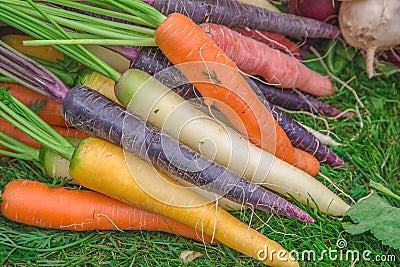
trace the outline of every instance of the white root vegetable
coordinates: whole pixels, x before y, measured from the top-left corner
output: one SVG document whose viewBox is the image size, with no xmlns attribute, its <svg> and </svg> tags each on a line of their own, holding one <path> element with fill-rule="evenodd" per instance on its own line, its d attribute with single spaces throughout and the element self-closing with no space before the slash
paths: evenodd
<svg viewBox="0 0 400 267">
<path fill-rule="evenodd" d="M 341 4 L 339 11 L 339 23 L 342 34 L 344 38 L 349 44 L 365 51 L 366 69 L 367 73 L 370 79 L 374 76 L 374 56 L 376 51 L 380 49 L 389 49 L 400 44 L 400 0 L 355 0 L 353 1 L 346 1 Z"/>
<path fill-rule="evenodd" d="M 322 212 L 334 215 L 342 216 L 349 207 L 344 201 L 312 176 L 301 170 L 277 158 L 249 142 L 248 140 L 222 123 L 208 116 L 196 108 L 177 94 L 144 72 L 137 70 L 130 70 L 129 76 L 133 80 L 128 83 L 130 88 L 124 88 L 117 83 L 115 92 L 117 97 L 129 110 L 165 132 L 218 163 L 254 182 L 262 185 L 286 196 L 291 195 L 299 201 L 305 204 L 309 203 L 314 209 L 317 205 Z M 131 103 L 127 103 L 132 96 Z"/>
</svg>

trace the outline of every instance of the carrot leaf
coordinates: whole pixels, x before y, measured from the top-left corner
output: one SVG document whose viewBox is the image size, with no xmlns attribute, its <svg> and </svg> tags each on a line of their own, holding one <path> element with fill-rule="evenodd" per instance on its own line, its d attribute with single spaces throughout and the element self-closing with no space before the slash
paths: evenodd
<svg viewBox="0 0 400 267">
<path fill-rule="evenodd" d="M 31 110 L 37 114 L 39 114 L 43 109 L 47 102 L 47 100 L 37 100 L 33 102 L 31 102 L 33 101 L 29 102 L 28 106 Z"/>
<path fill-rule="evenodd" d="M 392 206 L 378 195 L 377 193 L 373 193 L 368 197 L 362 200 L 352 207 L 346 214 L 351 220 L 350 222 L 343 222 L 342 225 L 347 232 L 353 235 L 358 235 L 370 231 L 377 239 L 381 240 L 384 245 L 387 245 L 396 249 L 400 249 L 400 209 Z"/>
</svg>

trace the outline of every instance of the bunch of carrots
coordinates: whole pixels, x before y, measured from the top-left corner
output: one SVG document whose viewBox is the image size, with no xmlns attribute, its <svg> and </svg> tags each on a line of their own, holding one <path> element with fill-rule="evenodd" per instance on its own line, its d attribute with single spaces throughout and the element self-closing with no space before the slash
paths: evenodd
<svg viewBox="0 0 400 267">
<path fill-rule="evenodd" d="M 311 96 L 331 96 L 335 93 L 333 85 L 329 79 L 309 69 L 298 60 L 299 51 L 293 43 L 282 35 L 306 35 L 311 38 L 335 38 L 339 34 L 336 26 L 231 1 L 127 1 L 111 0 L 106 2 L 65 0 L 47 1 L 17 0 L 10 3 L 0 0 L 0 19 L 13 34 L 3 36 L 0 45 L 0 73 L 5 76 L 0 85 L 0 114 L 1 118 L 0 151 L 3 155 L 39 163 L 50 177 L 69 176 L 88 190 L 79 191 L 65 188 L 51 188 L 34 181 L 11 181 L 2 192 L 1 214 L 12 220 L 40 227 L 79 231 L 121 229 L 167 231 L 207 243 L 220 242 L 270 266 L 298 266 L 293 259 L 259 258 L 258 251 L 266 246 L 276 251 L 285 250 L 280 245 L 234 218 L 226 209 L 254 208 L 306 222 L 313 222 L 314 218 L 284 198 L 293 197 L 303 204 L 335 216 L 343 216 L 350 206 L 316 179 L 321 162 L 337 167 L 345 164 L 336 154 L 295 121 L 286 116 L 277 106 L 306 109 L 336 116 L 340 111 L 321 102 Z M 58 62 L 68 56 L 87 68 L 79 68 L 74 84 L 68 84 L 43 61 Z M 283 18 L 296 27 L 273 26 L 275 21 L 266 21 L 266 17 L 279 21 Z M 52 198 L 66 206 L 40 205 L 43 200 Z M 186 99 L 199 100 L 207 109 L 199 110 Z M 23 216 L 14 208 L 22 203 L 29 203 Z M 76 205 L 86 207 L 71 215 L 69 211 Z M 27 191 L 34 192 L 35 199 L 26 199 Z M 48 211 L 58 216 L 46 218 Z M 268 31 L 281 29 L 281 35 Z M 219 114 L 224 122 L 216 119 L 214 114 Z M 303 90 L 304 95 L 288 88 Z"/>
</svg>

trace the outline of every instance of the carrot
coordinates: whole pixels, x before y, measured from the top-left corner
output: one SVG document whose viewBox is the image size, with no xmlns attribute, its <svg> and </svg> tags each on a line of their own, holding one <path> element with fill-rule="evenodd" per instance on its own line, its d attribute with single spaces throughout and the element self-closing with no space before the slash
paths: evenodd
<svg viewBox="0 0 400 267">
<path fill-rule="evenodd" d="M 270 83 L 283 88 L 297 88 L 305 92 L 318 96 L 331 96 L 335 94 L 333 85 L 329 79 L 310 69 L 296 59 L 277 50 L 272 49 L 266 45 L 251 38 L 246 37 L 226 27 L 208 23 L 201 26 L 204 31 L 213 39 L 228 56 L 232 58 L 241 70 L 252 75 L 259 75 L 263 77 Z"/>
<path fill-rule="evenodd" d="M 195 22 L 199 24 L 207 22 L 219 24 L 231 28 L 248 28 L 261 31 L 268 31 L 278 33 L 285 35 L 297 37 L 301 36 L 311 38 L 329 38 L 333 39 L 339 36 L 340 31 L 337 26 L 311 19 L 294 15 L 272 11 L 267 9 L 237 2 L 233 0 L 184 0 L 144 0 L 152 5 L 158 10 L 165 15 L 169 15 L 173 13 L 181 13 L 189 17 Z"/>
<path fill-rule="evenodd" d="M 202 81 L 192 83 L 204 98 L 213 99 L 213 104 L 223 113 L 239 132 L 248 137 L 250 141 L 265 150 L 313 175 L 319 172 L 319 162 L 311 155 L 301 151 L 295 152 L 287 136 L 261 102 L 243 77 L 236 69 L 236 65 L 209 37 L 206 33 L 188 18 L 180 14 L 171 14 L 164 23 L 159 26 L 155 32 L 155 39 L 157 44 L 169 60 L 174 64 L 179 64 L 191 62 L 197 62 L 191 67 L 185 64 L 177 66 L 189 81 Z M 209 82 L 210 78 L 214 79 L 214 83 Z"/>
<path fill-rule="evenodd" d="M 55 63 L 59 59 L 64 59 L 64 55 L 53 47 L 49 46 L 28 47 L 23 45 L 23 41 L 28 40 L 34 40 L 34 38 L 25 35 L 17 34 L 10 34 L 2 37 L 1 39 L 6 43 L 21 53 Z"/>
<path fill-rule="evenodd" d="M 207 243 L 212 243 L 212 237 L 203 234 L 183 224 L 166 217 L 144 210 L 109 197 L 94 191 L 84 190 L 75 190 L 64 187 L 49 187 L 42 183 L 36 181 L 24 180 L 13 180 L 6 185 L 1 195 L 2 201 L 0 204 L 1 214 L 12 221 L 42 228 L 78 231 L 105 230 L 143 230 L 160 231 L 170 233 Z"/>
<path fill-rule="evenodd" d="M 34 111 L 45 121 L 49 124 L 55 126 L 66 127 L 67 125 L 61 114 L 61 105 L 53 100 L 52 100 L 47 97 L 33 91 L 29 89 L 24 86 L 17 83 L 0 83 L 0 87 L 3 87 L 9 90 L 11 94 L 19 100 L 24 104 L 31 107 L 36 105 L 40 107 Z"/>
<path fill-rule="evenodd" d="M 302 59 L 300 52 L 300 48 L 293 42 L 284 36 L 280 34 L 270 32 L 262 31 L 258 31 L 252 30 L 248 28 L 242 29 L 244 28 L 234 28 L 233 30 L 238 32 L 245 36 L 266 44 L 271 47 L 291 55 L 300 60 Z"/>
<path fill-rule="evenodd" d="M 17 140 L 27 145 L 35 148 L 39 148 L 40 144 L 32 138 L 7 121 L 1 118 L 0 119 L 0 131 L 5 134 L 12 137 Z M 90 135 L 82 131 L 72 127 L 64 127 L 52 126 L 53 129 L 61 135 L 67 137 L 81 138 L 85 138 L 89 136 Z M 0 146 L 0 149 L 5 149 L 5 148 Z"/>
</svg>

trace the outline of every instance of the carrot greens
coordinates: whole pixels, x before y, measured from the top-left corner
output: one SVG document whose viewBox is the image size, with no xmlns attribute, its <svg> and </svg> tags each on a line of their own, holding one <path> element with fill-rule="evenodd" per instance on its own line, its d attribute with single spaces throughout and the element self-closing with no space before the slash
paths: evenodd
<svg viewBox="0 0 400 267">
<path fill-rule="evenodd" d="M 39 118 L 37 116 L 34 112 L 14 98 L 5 88 L 0 88 L 0 116 L 17 127 L 17 128 L 34 138 L 44 146 L 58 153 L 67 159 L 71 159 L 75 148 L 72 144 L 60 135 L 51 127 Z M 19 146 L 23 149 L 17 152 L 21 152 L 21 157 L 25 157 L 26 152 L 32 152 L 32 150 L 27 149 L 24 145 Z M 6 140 L 6 142 L 13 144 L 16 142 L 4 136 L 1 137 Z"/>
</svg>

